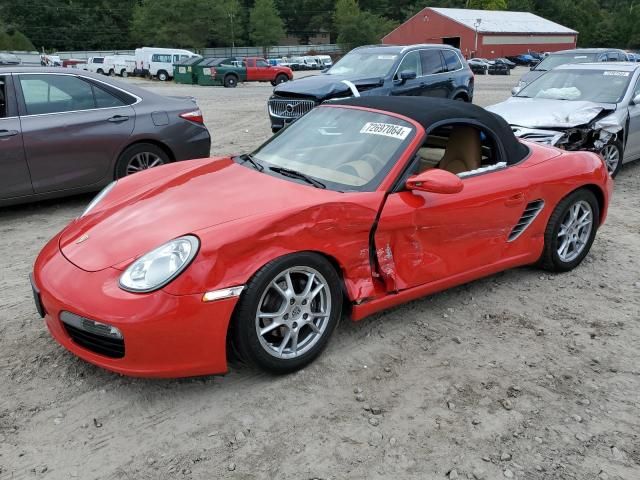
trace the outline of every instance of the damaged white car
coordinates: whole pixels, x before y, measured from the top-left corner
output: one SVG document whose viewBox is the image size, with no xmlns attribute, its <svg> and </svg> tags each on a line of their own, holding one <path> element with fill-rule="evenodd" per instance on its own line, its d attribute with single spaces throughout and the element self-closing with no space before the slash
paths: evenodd
<svg viewBox="0 0 640 480">
<path fill-rule="evenodd" d="M 518 137 L 568 150 L 585 150 L 598 152 L 603 156 L 612 175 L 616 176 L 623 163 L 640 158 L 640 86 L 639 82 L 640 66 L 636 63 L 588 63 L 563 65 L 543 75 L 522 89 L 514 88 L 514 96 L 503 102 L 486 108 L 506 119 Z"/>
</svg>

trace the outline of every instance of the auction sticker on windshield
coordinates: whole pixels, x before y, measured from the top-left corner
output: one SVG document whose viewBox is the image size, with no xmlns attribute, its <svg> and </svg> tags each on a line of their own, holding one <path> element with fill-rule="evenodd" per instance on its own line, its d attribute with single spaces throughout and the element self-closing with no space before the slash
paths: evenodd
<svg viewBox="0 0 640 480">
<path fill-rule="evenodd" d="M 395 138 L 402 140 L 406 139 L 411 131 L 411 128 L 393 124 L 372 122 L 367 122 L 360 131 L 360 133 L 379 135 Z"/>
<path fill-rule="evenodd" d="M 630 72 L 620 71 L 606 71 L 602 74 L 605 76 L 619 76 L 628 77 L 630 74 Z"/>
</svg>

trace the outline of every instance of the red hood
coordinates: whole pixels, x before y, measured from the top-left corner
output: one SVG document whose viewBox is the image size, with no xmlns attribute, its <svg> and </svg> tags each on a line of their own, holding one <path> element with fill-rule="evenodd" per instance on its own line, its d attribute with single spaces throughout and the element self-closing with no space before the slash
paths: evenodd
<svg viewBox="0 0 640 480">
<path fill-rule="evenodd" d="M 237 164 L 228 158 L 181 162 L 139 173 L 121 180 L 100 204 L 88 215 L 71 223 L 60 237 L 60 249 L 67 259 L 83 270 L 98 271 L 142 255 L 171 239 L 209 227 L 256 215 L 280 212 L 292 207 L 292 198 L 296 208 L 324 202 L 342 194 L 318 189 L 271 176 Z"/>
</svg>

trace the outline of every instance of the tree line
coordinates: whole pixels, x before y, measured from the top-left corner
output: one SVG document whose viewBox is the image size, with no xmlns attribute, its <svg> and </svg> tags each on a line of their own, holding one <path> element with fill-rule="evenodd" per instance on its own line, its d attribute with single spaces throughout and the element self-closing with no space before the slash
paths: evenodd
<svg viewBox="0 0 640 480">
<path fill-rule="evenodd" d="M 636 0 L 297 0 L 0 0 L 0 50 L 11 49 L 61 50 L 130 49 L 143 45 L 181 47 L 195 49 L 207 47 L 252 45 L 266 47 L 279 44 L 286 34 L 298 37 L 302 43 L 308 43 L 319 31 L 330 36 L 331 41 L 348 47 L 379 42 L 381 37 L 426 6 L 528 11 L 579 31 L 579 46 L 602 46 L 635 49 L 640 47 L 640 1 Z"/>
</svg>

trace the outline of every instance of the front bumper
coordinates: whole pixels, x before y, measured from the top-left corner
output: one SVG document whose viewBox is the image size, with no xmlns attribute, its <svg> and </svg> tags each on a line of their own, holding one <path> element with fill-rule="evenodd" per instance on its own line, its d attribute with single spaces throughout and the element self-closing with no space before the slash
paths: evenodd
<svg viewBox="0 0 640 480">
<path fill-rule="evenodd" d="M 226 351 L 226 338 L 228 325 L 238 297 L 204 303 L 201 294 L 178 296 L 169 294 L 161 290 L 145 294 L 135 294 L 123 291 L 118 286 L 119 270 L 111 268 L 96 272 L 87 272 L 78 268 L 65 259 L 59 250 L 57 236 L 47 244 L 36 261 L 32 281 L 42 303 L 47 327 L 56 341 L 78 357 L 103 368 L 126 375 L 145 377 L 179 377 L 223 373 L 227 372 Z M 60 319 L 60 314 L 64 311 L 115 327 L 123 334 L 125 352 L 123 358 L 110 358 L 82 346 L 74 341 Z"/>
</svg>

